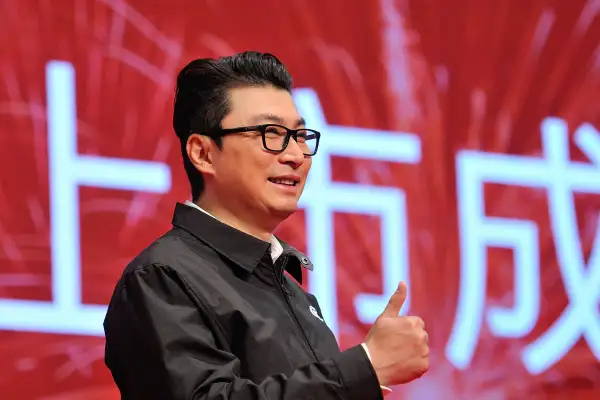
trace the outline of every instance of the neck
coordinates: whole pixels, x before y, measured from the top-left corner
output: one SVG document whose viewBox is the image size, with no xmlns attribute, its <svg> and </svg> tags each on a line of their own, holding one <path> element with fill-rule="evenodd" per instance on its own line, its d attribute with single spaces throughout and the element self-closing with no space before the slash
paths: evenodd
<svg viewBox="0 0 600 400">
<path fill-rule="evenodd" d="M 257 223 L 248 218 L 249 213 L 242 218 L 238 217 L 235 213 L 224 207 L 220 203 L 212 201 L 203 195 L 199 200 L 195 201 L 197 205 L 223 223 L 228 225 L 236 229 L 259 239 L 268 242 L 270 239 L 274 230 Z"/>
</svg>

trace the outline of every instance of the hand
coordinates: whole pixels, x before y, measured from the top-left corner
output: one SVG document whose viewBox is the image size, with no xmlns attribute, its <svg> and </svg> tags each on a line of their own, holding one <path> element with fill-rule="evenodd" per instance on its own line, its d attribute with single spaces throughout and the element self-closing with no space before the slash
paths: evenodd
<svg viewBox="0 0 600 400">
<path fill-rule="evenodd" d="M 403 317 L 398 315 L 407 295 L 407 288 L 405 283 L 401 282 L 397 290 L 391 297 L 388 304 L 383 312 L 377 319 L 366 337 L 365 342 L 370 354 L 372 363 L 381 386 L 388 386 L 406 383 L 422 376 L 429 368 L 429 359 L 428 336 L 424 328 L 424 321 L 418 317 L 412 316 Z"/>
</svg>

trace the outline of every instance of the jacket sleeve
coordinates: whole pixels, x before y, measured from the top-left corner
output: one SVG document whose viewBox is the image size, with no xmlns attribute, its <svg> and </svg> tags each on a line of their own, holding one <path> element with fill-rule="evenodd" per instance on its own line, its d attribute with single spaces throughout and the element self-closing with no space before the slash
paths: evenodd
<svg viewBox="0 0 600 400">
<path fill-rule="evenodd" d="M 364 349 L 360 346 L 353 347 L 330 359 L 300 367 L 289 376 L 279 374 L 268 377 L 261 382 L 253 382 L 239 376 L 240 360 L 227 350 L 218 326 L 204 308 L 204 304 L 192 291 L 180 275 L 167 266 L 152 265 L 134 270 L 123 277 L 114 294 L 104 324 L 106 336 L 106 364 L 110 368 L 124 400 L 142 399 L 147 400 L 213 400 L 338 399 L 359 400 L 382 399 L 382 394 L 378 382 Z"/>
</svg>

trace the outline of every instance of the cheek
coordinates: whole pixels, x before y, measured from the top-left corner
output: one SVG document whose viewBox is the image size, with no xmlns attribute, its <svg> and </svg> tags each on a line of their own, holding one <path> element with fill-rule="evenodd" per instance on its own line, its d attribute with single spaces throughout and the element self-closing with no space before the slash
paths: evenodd
<svg viewBox="0 0 600 400">
<path fill-rule="evenodd" d="M 270 164 L 264 155 L 258 154 L 249 149 L 245 150 L 233 152 L 227 161 L 227 170 L 228 180 L 237 186 L 237 188 L 245 188 L 245 192 L 252 191 L 261 190 L 268 177 L 268 173 Z"/>
</svg>

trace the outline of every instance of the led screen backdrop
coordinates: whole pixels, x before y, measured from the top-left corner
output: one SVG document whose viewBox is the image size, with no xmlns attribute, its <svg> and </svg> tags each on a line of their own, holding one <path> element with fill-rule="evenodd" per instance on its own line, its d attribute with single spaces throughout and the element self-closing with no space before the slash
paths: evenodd
<svg viewBox="0 0 600 400">
<path fill-rule="evenodd" d="M 430 334 L 433 366 L 424 379 L 396 389 L 391 399 L 596 399 L 600 397 L 600 226 L 598 222 L 600 195 L 600 4 L 593 0 L 478 1 L 474 0 L 284 1 L 240 1 L 0 0 L 0 398 L 5 399 L 119 399 L 103 360 L 102 318 L 114 284 L 128 260 L 169 227 L 174 203 L 188 198 L 188 183 L 180 161 L 179 145 L 170 126 L 174 76 L 192 58 L 223 55 L 249 49 L 273 52 L 288 65 L 295 79 L 295 101 L 309 125 L 325 134 L 299 213 L 282 225 L 278 234 L 310 255 L 316 267 L 305 284 L 320 299 L 325 317 L 344 349 L 360 342 L 401 278 L 409 282 L 409 301 L 402 312 L 422 316 Z"/>
</svg>

